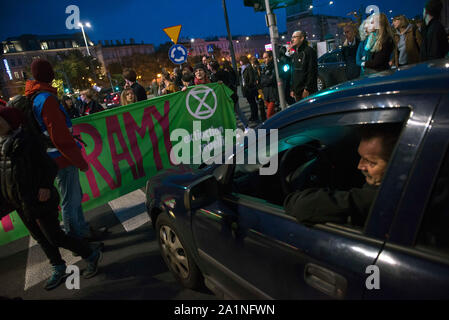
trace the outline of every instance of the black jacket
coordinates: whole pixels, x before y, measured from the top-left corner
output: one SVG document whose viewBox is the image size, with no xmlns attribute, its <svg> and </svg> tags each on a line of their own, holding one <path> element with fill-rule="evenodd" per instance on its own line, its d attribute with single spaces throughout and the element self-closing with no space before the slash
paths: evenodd
<svg viewBox="0 0 449 320">
<path fill-rule="evenodd" d="M 349 216 L 351 219 L 351 224 L 357 226 L 363 226 L 368 215 L 371 206 L 377 194 L 378 187 L 366 184 L 361 188 L 354 188 L 348 191 L 342 191 L 325 189 L 313 188 L 295 192 L 288 195 L 284 202 L 284 206 L 288 214 L 296 217 L 298 222 L 315 223 L 323 223 L 328 222 L 341 223 L 346 224 Z"/>
<path fill-rule="evenodd" d="M 359 39 L 355 38 L 355 43 L 351 46 L 343 46 L 342 48 L 342 52 L 343 58 L 346 64 L 346 70 L 345 68 L 346 76 L 347 80 L 351 80 L 359 77 L 360 75 L 360 68 L 356 63 L 356 59 L 358 47 L 360 43 Z"/>
<path fill-rule="evenodd" d="M 434 18 L 430 22 L 428 26 L 423 26 L 422 33 L 423 40 L 421 47 L 421 61 L 425 61 L 430 60 L 444 58 L 448 52 L 449 48 L 447 37 L 447 35 L 443 26 L 439 20 Z"/>
<path fill-rule="evenodd" d="M 389 61 L 391 60 L 391 56 L 393 52 L 394 47 L 394 43 L 392 37 L 388 37 L 384 42 L 380 51 L 372 53 L 371 56 L 365 64 L 365 68 L 372 69 L 378 72 L 390 69 Z"/>
<path fill-rule="evenodd" d="M 295 95 L 300 96 L 305 88 L 310 93 L 315 93 L 317 90 L 317 77 L 318 71 L 317 58 L 317 54 L 315 50 L 309 46 L 305 40 L 302 45 L 298 48 L 294 48 L 297 49 L 291 57 L 292 69 L 291 90 L 295 92 Z"/>
<path fill-rule="evenodd" d="M 35 138 L 20 128 L 9 136 L 0 138 L 0 189 L 2 206 L 22 211 L 29 217 L 34 218 L 38 218 L 42 215 L 56 210 L 59 203 L 59 195 L 54 186 L 54 181 L 58 171 L 58 166 L 47 154 L 44 146 Z M 51 189 L 51 198 L 45 202 L 38 202 L 38 192 L 40 188 Z"/>
<path fill-rule="evenodd" d="M 88 110 L 89 110 L 89 114 L 91 114 L 105 110 L 104 109 L 97 101 L 93 100 L 92 100 L 88 103 L 84 103 L 80 108 L 79 112 L 81 116 L 84 116 L 88 114 L 84 113 Z"/>
<path fill-rule="evenodd" d="M 253 91 L 257 90 L 257 85 L 256 81 L 257 81 L 256 71 L 252 68 L 251 64 L 248 64 L 244 71 L 242 76 L 244 81 L 243 85 L 242 90 L 243 95 L 246 97 Z"/>
<path fill-rule="evenodd" d="M 262 89 L 265 101 L 274 102 L 279 102 L 278 94 L 276 78 L 274 67 L 274 63 L 275 62 L 271 61 L 261 70 L 260 85 Z"/>
<path fill-rule="evenodd" d="M 147 95 L 145 90 L 141 85 L 136 82 L 134 82 L 131 86 L 132 90 L 133 90 L 135 95 L 137 99 L 137 101 L 140 101 L 147 100 Z"/>
</svg>

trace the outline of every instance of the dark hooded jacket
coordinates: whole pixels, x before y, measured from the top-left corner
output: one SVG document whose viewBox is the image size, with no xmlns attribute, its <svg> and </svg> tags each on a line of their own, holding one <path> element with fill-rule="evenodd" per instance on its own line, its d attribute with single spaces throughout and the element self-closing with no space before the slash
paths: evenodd
<svg viewBox="0 0 449 320">
<path fill-rule="evenodd" d="M 19 127 L 5 136 L 0 138 L 0 214 L 3 216 L 13 210 L 21 210 L 28 218 L 38 218 L 44 214 L 51 212 L 57 212 L 57 207 L 59 203 L 59 195 L 54 186 L 54 181 L 58 171 L 58 165 L 46 154 L 46 148 L 35 138 Z M 40 188 L 51 189 L 51 196 L 49 200 L 45 202 L 38 202 L 38 193 Z"/>
</svg>

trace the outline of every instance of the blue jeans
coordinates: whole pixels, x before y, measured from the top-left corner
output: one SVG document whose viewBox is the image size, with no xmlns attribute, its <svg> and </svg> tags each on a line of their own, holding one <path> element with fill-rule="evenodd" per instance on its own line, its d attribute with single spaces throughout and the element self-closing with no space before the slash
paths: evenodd
<svg viewBox="0 0 449 320">
<path fill-rule="evenodd" d="M 62 209 L 62 215 L 65 233 L 73 237 L 82 238 L 89 234 L 89 225 L 85 220 L 81 204 L 82 202 L 82 191 L 79 178 L 79 172 L 77 167 L 70 166 L 59 170 L 56 180 L 57 182 L 62 201 L 61 205 Z"/>
</svg>

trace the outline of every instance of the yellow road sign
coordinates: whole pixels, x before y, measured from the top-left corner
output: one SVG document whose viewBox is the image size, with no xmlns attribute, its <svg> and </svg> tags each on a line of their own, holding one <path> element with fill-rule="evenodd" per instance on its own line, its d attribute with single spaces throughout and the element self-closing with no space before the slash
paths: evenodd
<svg viewBox="0 0 449 320">
<path fill-rule="evenodd" d="M 182 26 L 183 25 L 176 25 L 178 26 L 167 27 L 169 28 L 164 28 L 163 30 L 174 43 L 175 44 L 177 44 L 178 39 Z"/>
</svg>

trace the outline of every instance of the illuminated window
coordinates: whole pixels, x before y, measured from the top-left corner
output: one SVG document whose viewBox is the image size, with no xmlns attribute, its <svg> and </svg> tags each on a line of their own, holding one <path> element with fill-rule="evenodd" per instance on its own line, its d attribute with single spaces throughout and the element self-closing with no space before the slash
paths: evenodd
<svg viewBox="0 0 449 320">
<path fill-rule="evenodd" d="M 48 45 L 47 42 L 41 42 L 41 49 L 43 50 L 47 50 L 48 49 Z"/>
</svg>

